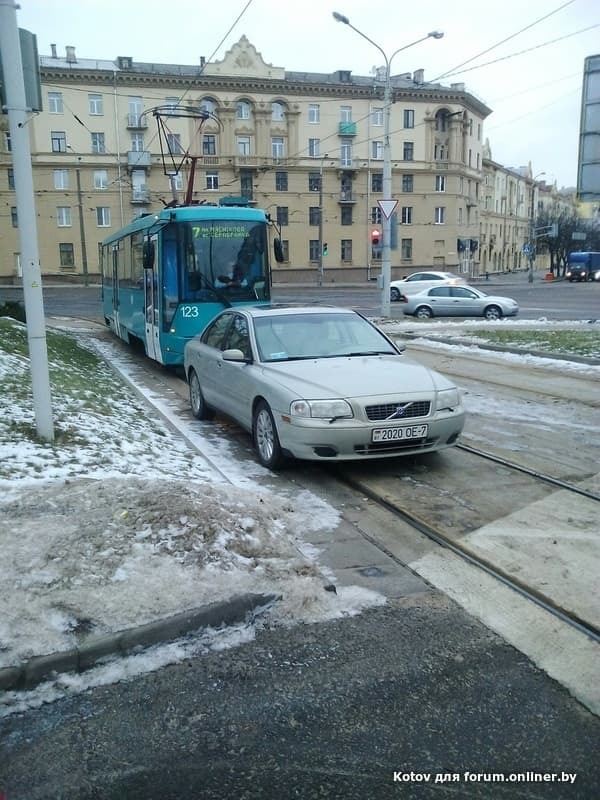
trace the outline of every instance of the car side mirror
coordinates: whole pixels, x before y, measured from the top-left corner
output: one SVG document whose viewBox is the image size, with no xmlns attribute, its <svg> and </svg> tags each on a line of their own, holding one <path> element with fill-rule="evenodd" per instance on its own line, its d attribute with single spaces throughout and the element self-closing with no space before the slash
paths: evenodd
<svg viewBox="0 0 600 800">
<path fill-rule="evenodd" d="M 274 252 L 275 258 L 278 263 L 283 263 L 285 259 L 282 242 L 280 238 L 276 237 L 273 242 Z"/>
<path fill-rule="evenodd" d="M 241 362 L 247 362 L 249 361 L 241 350 L 237 348 L 233 348 L 224 350 L 221 355 L 222 359 L 226 361 Z"/>
</svg>

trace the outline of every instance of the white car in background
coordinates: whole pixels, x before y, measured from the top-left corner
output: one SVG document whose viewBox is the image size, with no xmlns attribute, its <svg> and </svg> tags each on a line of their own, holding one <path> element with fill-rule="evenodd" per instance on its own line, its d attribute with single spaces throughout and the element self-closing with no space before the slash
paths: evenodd
<svg viewBox="0 0 600 800">
<path fill-rule="evenodd" d="M 457 275 L 448 272 L 430 271 L 420 271 L 422 272 L 413 273 L 402 279 L 390 282 L 390 297 L 391 301 L 399 301 L 401 297 L 415 294 L 437 286 L 466 285 L 466 280 Z"/>
</svg>

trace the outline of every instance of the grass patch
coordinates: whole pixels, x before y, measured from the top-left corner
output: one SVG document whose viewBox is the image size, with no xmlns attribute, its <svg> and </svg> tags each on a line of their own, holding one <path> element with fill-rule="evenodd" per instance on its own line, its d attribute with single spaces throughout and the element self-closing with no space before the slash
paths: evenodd
<svg viewBox="0 0 600 800">
<path fill-rule="evenodd" d="M 564 355 L 575 355 L 600 359 L 600 329 L 591 329 L 575 330 L 468 330 L 469 337 L 476 337 L 490 343 Z"/>
</svg>

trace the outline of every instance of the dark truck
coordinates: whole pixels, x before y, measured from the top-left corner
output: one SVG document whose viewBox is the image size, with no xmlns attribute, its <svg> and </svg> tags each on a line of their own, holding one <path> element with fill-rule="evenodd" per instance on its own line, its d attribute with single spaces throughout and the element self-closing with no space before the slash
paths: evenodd
<svg viewBox="0 0 600 800">
<path fill-rule="evenodd" d="M 568 255 L 566 277 L 570 282 L 577 281 L 600 281 L 600 252 L 573 252 Z"/>
</svg>

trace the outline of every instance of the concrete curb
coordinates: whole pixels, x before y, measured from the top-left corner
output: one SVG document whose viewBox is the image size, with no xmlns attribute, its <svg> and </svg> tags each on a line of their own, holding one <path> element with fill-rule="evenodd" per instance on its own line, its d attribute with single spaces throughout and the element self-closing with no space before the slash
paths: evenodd
<svg viewBox="0 0 600 800">
<path fill-rule="evenodd" d="M 88 640 L 83 644 L 70 650 L 32 657 L 20 665 L 0 668 L 0 691 L 31 689 L 47 679 L 51 679 L 63 672 L 84 672 L 109 657 L 126 655 L 150 646 L 171 641 L 204 628 L 214 628 L 252 620 L 270 608 L 282 596 L 273 594 L 244 594 L 219 603 L 214 603 L 140 626 Z"/>
</svg>

